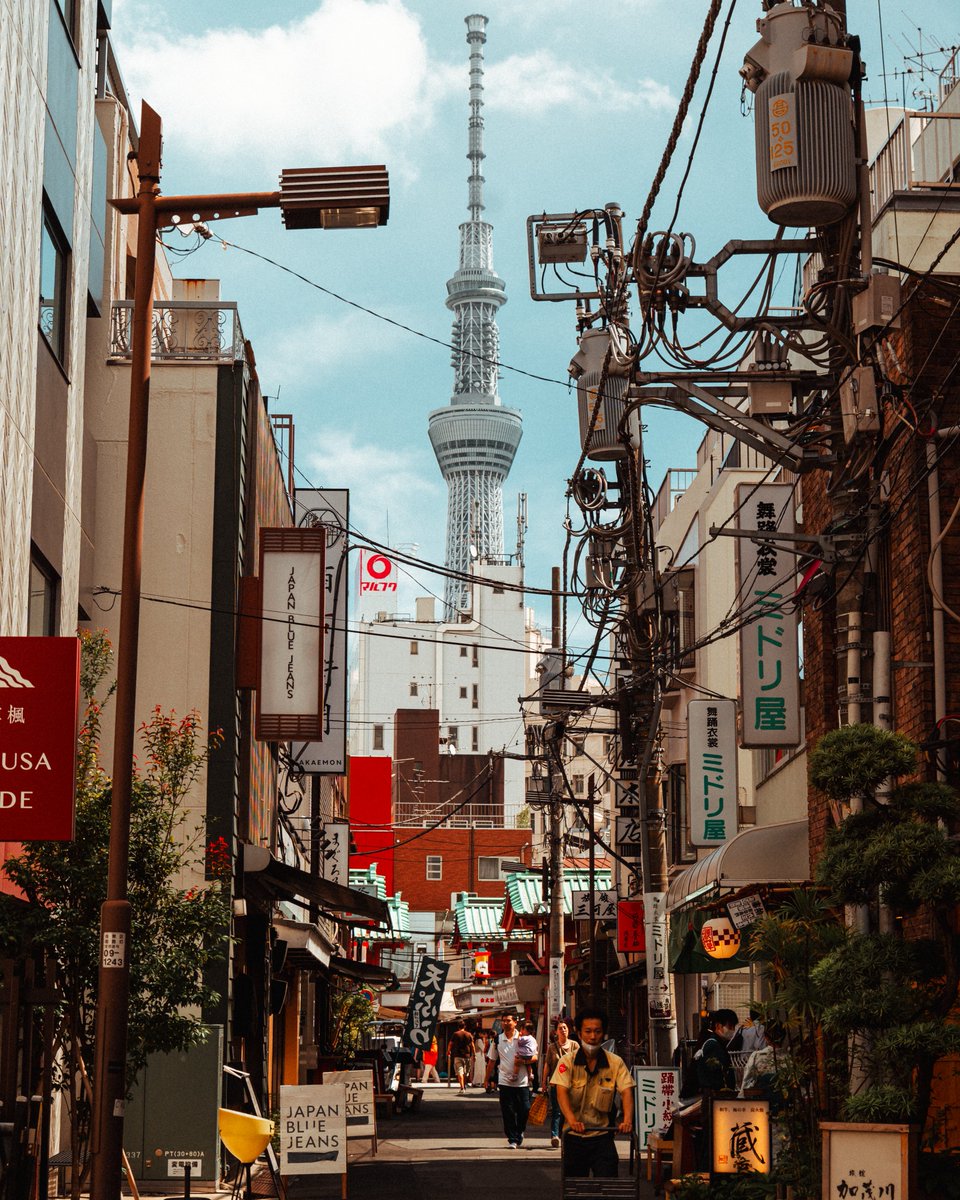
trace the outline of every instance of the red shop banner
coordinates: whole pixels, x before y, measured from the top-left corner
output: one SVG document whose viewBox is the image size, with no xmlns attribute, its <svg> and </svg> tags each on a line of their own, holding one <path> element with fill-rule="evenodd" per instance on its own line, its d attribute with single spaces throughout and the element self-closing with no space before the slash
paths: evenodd
<svg viewBox="0 0 960 1200">
<path fill-rule="evenodd" d="M 74 811 L 80 664 L 80 641 L 75 637 L 0 637 L 0 841 L 72 840 L 74 833 Z"/>
<path fill-rule="evenodd" d="M 645 952 L 644 907 L 642 900 L 631 901 L 619 901 L 617 905 L 617 949 L 621 952 Z"/>
</svg>

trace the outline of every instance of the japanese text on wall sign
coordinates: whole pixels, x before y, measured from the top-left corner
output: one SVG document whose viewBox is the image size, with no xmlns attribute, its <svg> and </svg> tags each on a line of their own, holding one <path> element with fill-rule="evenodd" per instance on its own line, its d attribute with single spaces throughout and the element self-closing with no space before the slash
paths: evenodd
<svg viewBox="0 0 960 1200">
<path fill-rule="evenodd" d="M 428 1048 L 435 1033 L 449 964 L 425 956 L 421 962 L 415 985 L 409 1002 L 406 1027 L 404 1033 L 404 1043 L 415 1049 Z"/>
<path fill-rule="evenodd" d="M 689 826 L 691 844 L 699 846 L 718 846 L 737 834 L 737 807 L 738 789 L 736 723 L 736 701 L 719 699 L 690 701 L 687 712 L 689 800 L 690 812 Z"/>
<path fill-rule="evenodd" d="M 740 633 L 740 669 L 743 716 L 742 744 L 747 747 L 798 745 L 800 739 L 799 706 L 798 619 L 792 603 L 795 586 L 794 558 L 777 544 L 777 536 L 795 532 L 794 495 L 792 484 L 770 484 L 754 489 L 742 484 L 738 489 L 738 528 L 759 535 L 756 539 L 741 539 L 738 544 L 738 594 L 751 599 L 756 618 L 743 626 Z"/>
</svg>

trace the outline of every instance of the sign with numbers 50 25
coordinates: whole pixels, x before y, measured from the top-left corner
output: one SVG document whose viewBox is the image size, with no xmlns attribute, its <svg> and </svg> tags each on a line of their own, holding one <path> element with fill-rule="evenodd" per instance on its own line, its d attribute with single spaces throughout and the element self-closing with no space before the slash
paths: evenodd
<svg viewBox="0 0 960 1200">
<path fill-rule="evenodd" d="M 0 637 L 0 841 L 72 840 L 74 833 L 74 810 L 80 659 L 80 641 L 75 637 Z"/>
</svg>

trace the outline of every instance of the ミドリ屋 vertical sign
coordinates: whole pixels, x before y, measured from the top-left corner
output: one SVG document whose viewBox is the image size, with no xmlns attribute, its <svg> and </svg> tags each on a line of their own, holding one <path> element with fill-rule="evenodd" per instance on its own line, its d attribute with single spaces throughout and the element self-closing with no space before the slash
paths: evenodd
<svg viewBox="0 0 960 1200">
<path fill-rule="evenodd" d="M 0 637 L 0 841 L 63 841 L 73 839 L 80 662 L 80 643 L 77 637 Z"/>
<path fill-rule="evenodd" d="M 788 484 L 766 484 L 758 486 L 742 484 L 736 488 L 737 529 L 757 535 L 753 538 L 738 537 L 738 596 L 747 615 L 755 614 L 740 630 L 740 672 L 742 715 L 741 746 L 753 748 L 798 746 L 800 739 L 798 620 L 796 609 L 796 560 L 789 543 L 777 541 L 778 535 L 795 533 L 794 485 Z"/>
<path fill-rule="evenodd" d="M 412 1049 L 428 1049 L 436 1031 L 445 983 L 450 964 L 424 956 L 421 962 L 415 984 L 409 1001 L 407 1019 L 402 1042 Z"/>
<path fill-rule="evenodd" d="M 687 709 L 687 787 L 689 802 L 689 839 L 692 845 L 718 848 L 737 834 L 738 783 L 736 701 L 727 699 L 690 700 Z"/>
<path fill-rule="evenodd" d="M 261 654 L 256 733 L 259 740 L 280 741 L 296 738 L 320 739 L 322 735 L 323 700 L 323 654 L 325 533 L 324 529 L 295 529 L 282 528 L 260 530 L 261 632 Z"/>
</svg>

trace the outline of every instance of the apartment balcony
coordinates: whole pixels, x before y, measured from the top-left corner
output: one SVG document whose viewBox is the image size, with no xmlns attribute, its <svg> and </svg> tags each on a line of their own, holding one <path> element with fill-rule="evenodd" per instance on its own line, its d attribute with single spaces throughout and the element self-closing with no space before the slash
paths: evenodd
<svg viewBox="0 0 960 1200">
<path fill-rule="evenodd" d="M 956 228 L 960 206 L 960 83 L 956 75 L 954 57 L 945 76 L 941 76 L 940 107 L 934 112 L 906 111 L 899 116 L 870 166 L 874 233 L 873 244 L 875 256 L 909 266 L 916 271 L 925 271 Z M 937 268 L 944 274 L 960 274 L 960 247 L 954 247 Z"/>
<path fill-rule="evenodd" d="M 245 360 L 245 344 L 236 302 L 216 301 L 165 301 L 154 303 L 152 350 L 153 361 L 168 363 L 230 363 Z M 109 356 L 110 361 L 128 361 L 131 356 L 133 301 L 117 301 L 112 305 Z"/>
</svg>

